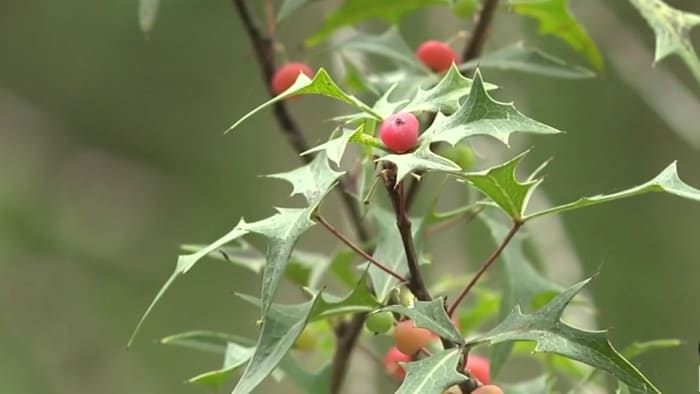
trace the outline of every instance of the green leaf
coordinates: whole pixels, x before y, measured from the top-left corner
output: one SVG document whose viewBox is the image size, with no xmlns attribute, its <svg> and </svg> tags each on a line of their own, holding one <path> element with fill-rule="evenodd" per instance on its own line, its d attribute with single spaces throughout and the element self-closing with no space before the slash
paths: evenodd
<svg viewBox="0 0 700 394">
<path fill-rule="evenodd" d="M 460 308 L 463 310 L 458 313 L 458 320 L 461 331 L 469 334 L 488 319 L 497 315 L 502 298 L 500 294 L 476 287 L 470 291 L 468 308 Z M 493 360 L 491 360 L 491 369 L 493 374 Z M 493 349 L 491 352 L 491 358 L 493 358 Z M 466 282 L 462 280 L 462 286 Z"/>
<path fill-rule="evenodd" d="M 508 394 L 547 394 L 551 393 L 552 384 L 548 376 L 545 375 L 525 381 L 510 385 L 506 385 L 504 388 Z"/>
<path fill-rule="evenodd" d="M 585 197 L 573 202 L 554 207 L 535 213 L 527 215 L 524 219 L 526 221 L 537 217 L 549 214 L 569 211 L 585 207 L 649 193 L 654 192 L 663 192 L 687 199 L 696 201 L 700 201 L 700 191 L 682 181 L 678 175 L 676 162 L 673 162 L 654 178 L 646 183 L 618 192 L 610 194 Z"/>
<path fill-rule="evenodd" d="M 515 12 L 534 18 L 539 21 L 539 30 L 541 34 L 551 34 L 556 36 L 563 40 L 576 50 L 584 55 L 587 59 L 596 69 L 601 70 L 604 68 L 603 60 L 598 48 L 585 29 L 574 17 L 568 7 L 570 0 L 511 0 L 511 4 Z"/>
<path fill-rule="evenodd" d="M 625 348 L 622 352 L 624 356 L 630 359 L 633 359 L 641 355 L 650 351 L 669 348 L 681 346 L 682 342 L 677 339 L 659 339 L 642 342 L 635 342 Z"/>
<path fill-rule="evenodd" d="M 355 288 L 344 297 L 340 297 L 324 293 L 322 295 L 311 319 L 312 320 L 324 319 L 333 316 L 361 312 L 369 312 L 374 310 L 381 305 L 374 296 L 368 287 L 364 275 L 357 283 Z"/>
<path fill-rule="evenodd" d="M 521 221 L 530 198 L 536 187 L 541 183 L 542 179 L 529 179 L 524 182 L 519 182 L 516 176 L 516 171 L 520 163 L 529 151 L 525 151 L 509 161 L 480 172 L 466 173 L 463 176 L 470 184 L 482 192 L 488 197 L 509 216 L 516 221 Z"/>
<path fill-rule="evenodd" d="M 412 307 L 408 307 L 401 305 L 393 305 L 382 308 L 382 310 L 398 313 L 408 317 L 413 321 L 416 327 L 428 329 L 442 338 L 444 338 L 456 343 L 463 344 L 465 340 L 460 333 L 455 327 L 445 309 L 445 299 L 442 297 L 429 301 L 416 301 Z"/>
<path fill-rule="evenodd" d="M 312 300 L 302 304 L 290 305 L 272 304 L 264 316 L 262 327 L 255 349 L 254 353 L 240 379 L 231 394 L 248 394 L 264 380 L 273 371 L 288 352 L 304 328 L 319 298 L 317 297 Z"/>
<path fill-rule="evenodd" d="M 149 305 L 137 324 L 128 342 L 127 347 L 131 345 L 143 324 L 155 306 L 176 279 L 180 276 L 188 272 L 197 262 L 210 253 L 216 250 L 222 246 L 239 238 L 247 234 L 250 231 L 244 228 L 247 225 L 242 218 L 237 225 L 229 232 L 218 240 L 194 253 L 186 255 L 180 255 L 174 271 L 158 292 L 152 301 Z"/>
<path fill-rule="evenodd" d="M 233 245 L 222 246 L 215 250 L 209 253 L 207 257 L 230 263 L 235 266 L 243 268 L 252 272 L 258 274 L 262 271 L 265 264 L 265 255 L 248 242 L 243 239 L 236 239 Z M 181 245 L 181 249 L 186 252 L 196 252 L 206 247 L 208 245 L 196 244 Z"/>
<path fill-rule="evenodd" d="M 431 151 L 430 146 L 432 141 L 425 139 L 413 152 L 398 154 L 388 154 L 377 159 L 377 161 L 389 161 L 396 165 L 397 169 L 397 176 L 396 180 L 397 184 L 408 174 L 418 171 L 454 173 L 460 171 L 461 167 L 455 163 Z"/>
<path fill-rule="evenodd" d="M 566 307 L 574 297 L 592 279 L 588 279 L 573 286 L 562 293 L 539 310 L 531 314 L 523 314 L 519 306 L 503 321 L 489 332 L 469 342 L 466 346 L 472 346 L 484 343 L 495 344 L 516 341 L 532 341 L 536 342 L 535 352 L 546 352 L 558 354 L 584 363 L 608 372 L 635 390 L 647 392 L 659 393 L 658 389 L 635 367 L 614 349 L 607 338 L 607 331 L 595 331 L 583 330 L 572 326 L 562 321 L 561 317 Z"/>
<path fill-rule="evenodd" d="M 459 106 L 459 100 L 463 97 L 469 94 L 472 86 L 472 81 L 462 75 L 455 65 L 453 64 L 443 78 L 434 86 L 426 90 L 419 88 L 415 95 L 407 105 L 401 109 L 401 111 L 410 112 L 419 112 L 423 111 L 435 112 L 452 113 L 456 111 Z"/>
<path fill-rule="evenodd" d="M 322 28 L 310 37 L 305 40 L 305 46 L 314 46 L 324 41 L 335 31 L 340 28 L 356 24 L 369 19 L 380 19 L 392 24 L 397 24 L 406 14 L 428 6 L 439 5 L 446 3 L 446 0 L 404 0 L 400 1 L 390 0 L 346 0 L 341 7 L 340 7 L 327 17 Z"/>
<path fill-rule="evenodd" d="M 277 102 L 285 99 L 290 96 L 311 94 L 324 96 L 336 99 L 370 115 L 370 116 L 382 121 L 381 116 L 375 113 L 371 108 L 355 97 L 342 91 L 332 79 L 324 68 L 320 68 L 313 79 L 309 79 L 305 74 L 301 73 L 293 85 L 285 91 L 252 110 L 242 117 L 226 130 L 227 133 L 239 126 L 243 122 L 261 110 Z"/>
<path fill-rule="evenodd" d="M 407 67 L 423 73 L 427 75 L 428 71 L 416 57 L 414 50 L 406 42 L 401 35 L 398 29 L 394 26 L 382 33 L 377 35 L 365 33 L 358 30 L 353 31 L 350 38 L 341 41 L 332 48 L 335 51 L 347 51 L 365 54 L 369 54 L 387 58 L 401 68 Z"/>
<path fill-rule="evenodd" d="M 250 339 L 226 333 L 202 330 L 196 330 L 177 334 L 162 338 L 160 341 L 161 344 L 178 346 L 207 352 L 221 354 L 225 354 L 228 342 L 240 344 L 244 346 L 254 346 L 255 342 Z"/>
<path fill-rule="evenodd" d="M 466 381 L 467 377 L 457 372 L 457 367 L 459 363 L 461 356 L 459 349 L 452 349 L 434 354 L 427 358 L 414 362 L 406 363 L 402 365 L 406 372 L 406 377 L 395 394 L 416 394 L 439 393 L 447 388 L 460 383 Z"/>
<path fill-rule="evenodd" d="M 301 154 L 303 156 L 315 152 L 325 152 L 329 160 L 339 166 L 347 146 L 352 138 L 357 135 L 363 133 L 364 129 L 364 125 L 360 125 L 359 127 L 353 130 L 347 129 L 341 129 L 341 136 L 332 139 L 320 145 L 314 147 Z"/>
<path fill-rule="evenodd" d="M 155 23 L 160 5 L 160 0 L 139 0 L 139 25 L 142 32 L 147 36 L 149 35 L 152 30 Z"/>
<path fill-rule="evenodd" d="M 398 274 L 403 275 L 409 271 L 401 238 L 396 226 L 396 219 L 394 214 L 381 208 L 377 205 L 373 205 L 369 211 L 369 215 L 372 219 L 375 225 L 377 241 L 377 245 L 372 256 L 374 258 Z M 373 285 L 377 299 L 381 301 L 385 301 L 393 288 L 397 286 L 398 280 L 370 263 L 368 270 L 368 274 Z M 417 254 L 420 254 L 421 244 L 418 236 L 422 230 L 422 221 L 417 219 L 411 219 L 413 237 L 416 243 Z"/>
<path fill-rule="evenodd" d="M 521 232 L 514 236 L 501 255 L 501 266 L 503 270 L 503 294 L 500 304 L 498 315 L 498 321 L 504 320 L 517 305 L 525 310 L 538 309 L 533 303 L 536 299 L 546 295 L 547 302 L 563 290 L 560 286 L 550 281 L 539 273 L 525 253 L 525 235 Z M 497 376 L 501 369 L 512 352 L 513 343 L 502 343 L 494 346 L 490 353 L 490 363 L 492 376 Z M 489 229 L 494 242 L 499 243 L 504 239 L 509 231 L 508 227 L 496 219 L 492 212 L 487 211 L 480 216 Z"/>
<path fill-rule="evenodd" d="M 278 12 L 277 17 L 277 22 L 281 21 L 289 16 L 296 11 L 297 11 L 307 5 L 313 1 L 319 1 L 317 0 L 284 0 Z"/>
<path fill-rule="evenodd" d="M 202 384 L 219 390 L 225 382 L 232 377 L 238 368 L 246 364 L 251 358 L 255 351 L 254 347 L 241 346 L 235 343 L 229 342 L 226 347 L 224 364 L 221 369 L 210 371 L 200 374 L 192 378 L 188 379 L 188 383 L 193 383 Z"/>
<path fill-rule="evenodd" d="M 700 15 L 682 11 L 668 5 L 661 0 L 629 0 L 632 5 L 636 7 L 652 28 L 656 34 L 655 63 L 672 54 L 677 54 L 683 59 L 692 72 L 696 79 L 700 82 L 700 62 L 690 39 L 690 31 L 700 23 Z"/>
<path fill-rule="evenodd" d="M 323 152 L 319 154 L 308 164 L 288 172 L 267 175 L 267 177 L 279 179 L 287 181 L 293 186 L 292 196 L 299 194 L 304 196 L 305 200 L 311 206 L 317 206 L 332 187 L 335 185 L 337 181 L 344 173 L 333 170 L 329 164 L 327 155 Z"/>
<path fill-rule="evenodd" d="M 420 139 L 429 139 L 433 142 L 443 141 L 455 145 L 465 138 L 476 135 L 485 135 L 493 137 L 507 145 L 511 134 L 517 132 L 541 134 L 557 134 L 561 131 L 531 119 L 516 110 L 512 103 L 504 103 L 494 100 L 488 93 L 480 72 L 476 70 L 469 95 L 464 105 L 457 110 L 454 114 L 447 116 L 442 113 L 438 113 L 433 123 L 422 135 Z"/>
<path fill-rule="evenodd" d="M 595 77 L 595 73 L 585 68 L 579 66 L 571 65 L 561 59 L 551 55 L 536 48 L 525 47 L 521 41 L 515 44 L 484 55 L 477 59 L 463 64 L 458 67 L 462 70 L 470 70 L 477 67 L 484 68 L 493 68 L 505 70 L 513 70 L 552 77 L 568 79 L 578 79 Z"/>
</svg>

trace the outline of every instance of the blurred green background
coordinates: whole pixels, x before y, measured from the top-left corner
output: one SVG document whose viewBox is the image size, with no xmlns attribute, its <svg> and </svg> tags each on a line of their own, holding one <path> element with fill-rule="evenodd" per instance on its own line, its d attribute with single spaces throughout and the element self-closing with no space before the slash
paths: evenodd
<svg viewBox="0 0 700 394">
<path fill-rule="evenodd" d="M 266 111 L 231 136 L 221 134 L 232 121 L 266 98 L 252 53 L 230 1 L 165 0 L 150 40 L 138 30 L 136 0 L 99 2 L 79 0 L 69 2 L 0 0 L 0 380 L 3 393 L 204 393 L 204 388 L 182 384 L 187 377 L 218 366 L 221 360 L 193 352 L 152 344 L 156 338 L 191 329 L 213 329 L 253 334 L 256 312 L 235 300 L 230 291 L 258 292 L 257 277 L 219 263 L 201 264 L 165 297 L 131 350 L 125 351 L 125 343 L 140 314 L 173 268 L 180 243 L 211 241 L 231 228 L 241 215 L 254 220 L 271 214 L 271 207 L 287 204 L 288 186 L 256 176 L 288 169 L 298 163 Z M 627 2 L 577 1 L 573 5 L 606 56 L 607 68 L 603 76 L 589 81 L 564 81 L 517 73 L 485 71 L 485 77 L 503 87 L 497 97 L 515 101 L 524 113 L 568 132 L 564 136 L 517 141 L 520 147 L 536 145 L 528 166 L 553 155 L 544 187 L 548 200 L 561 202 L 646 181 L 677 158 L 682 178 L 700 187 L 699 87 L 677 58 L 651 68 L 652 33 Z M 642 357 L 637 364 L 667 393 L 695 393 L 700 335 L 699 240 L 700 205 L 658 194 L 563 215 L 563 225 L 587 275 L 602 269 L 590 290 L 599 307 L 598 326 L 611 328 L 614 342 L 623 346 L 635 340 L 669 337 L 684 339 L 684 346 Z M 328 6 L 321 3 L 279 27 L 291 57 L 334 69 L 323 50 L 304 53 L 296 49 L 304 36 L 316 28 Z M 579 63 L 583 61 L 557 40 L 536 36 L 535 24 L 501 13 L 488 48 L 497 48 L 516 41 L 521 31 L 529 33 L 526 40 Z M 402 29 L 414 45 L 425 37 L 448 38 L 463 26 L 441 9 L 409 17 Z M 339 110 L 313 97 L 291 105 L 314 143 L 328 133 L 323 121 Z M 679 8 L 700 13 L 697 0 L 669 1 Z M 271 385 L 260 392 L 279 392 L 280 386 Z M 546 241 L 549 228 L 540 225 Z"/>
</svg>

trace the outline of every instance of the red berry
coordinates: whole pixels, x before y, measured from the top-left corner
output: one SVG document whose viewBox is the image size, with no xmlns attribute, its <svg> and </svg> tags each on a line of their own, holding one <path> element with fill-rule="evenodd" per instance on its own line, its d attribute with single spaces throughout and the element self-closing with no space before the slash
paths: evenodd
<svg viewBox="0 0 700 394">
<path fill-rule="evenodd" d="M 396 324 L 394 331 L 394 339 L 396 347 L 402 352 L 410 355 L 414 354 L 422 348 L 428 346 L 431 340 L 435 339 L 436 335 L 432 332 L 423 328 L 417 328 L 411 320 L 405 320 Z"/>
<path fill-rule="evenodd" d="M 384 364 L 386 373 L 400 381 L 404 379 L 406 374 L 404 369 L 397 363 L 402 362 L 408 362 L 412 361 L 411 356 L 401 352 L 397 347 L 391 347 L 387 352 L 384 358 Z"/>
<path fill-rule="evenodd" d="M 453 49 L 443 42 L 433 40 L 429 40 L 420 45 L 416 52 L 417 58 L 426 66 L 434 72 L 442 72 L 448 70 L 452 64 L 458 62 L 457 56 Z"/>
<path fill-rule="evenodd" d="M 500 387 L 493 385 L 486 385 L 478 388 L 473 391 L 472 394 L 504 394 L 504 392 Z"/>
<path fill-rule="evenodd" d="M 490 384 L 490 366 L 488 361 L 486 358 L 474 355 L 468 357 L 467 363 L 465 369 L 467 371 L 475 378 L 480 382 L 486 385 Z M 484 392 L 487 394 L 488 392 Z"/>
<path fill-rule="evenodd" d="M 294 62 L 292 63 L 288 63 L 276 70 L 272 78 L 271 85 L 272 89 L 275 94 L 279 94 L 283 92 L 293 85 L 297 78 L 302 73 L 311 78 L 313 77 L 313 72 L 310 67 L 303 63 Z"/>
<path fill-rule="evenodd" d="M 418 120 L 412 113 L 406 112 L 402 112 L 388 117 L 382 122 L 379 133 L 379 137 L 386 147 L 390 150 L 397 153 L 403 153 L 415 147 L 418 138 L 419 124 Z"/>
</svg>

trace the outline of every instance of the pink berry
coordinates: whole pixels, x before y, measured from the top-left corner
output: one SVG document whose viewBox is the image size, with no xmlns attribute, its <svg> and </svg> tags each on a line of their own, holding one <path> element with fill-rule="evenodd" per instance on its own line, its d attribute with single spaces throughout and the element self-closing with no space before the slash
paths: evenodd
<svg viewBox="0 0 700 394">
<path fill-rule="evenodd" d="M 487 385 L 490 383 L 490 367 L 489 362 L 486 358 L 474 355 L 468 357 L 467 363 L 465 369 L 467 371 L 475 378 L 480 382 Z"/>
<path fill-rule="evenodd" d="M 433 40 L 429 40 L 420 45 L 416 52 L 417 58 L 426 66 L 434 72 L 442 72 L 448 70 L 452 64 L 458 62 L 457 56 L 453 49 L 443 42 Z"/>
<path fill-rule="evenodd" d="M 419 127 L 418 119 L 412 113 L 402 112 L 388 117 L 382 122 L 379 133 L 379 137 L 386 147 L 390 150 L 397 153 L 403 153 L 414 148 L 417 143 Z"/>
<path fill-rule="evenodd" d="M 271 86 L 274 93 L 279 94 L 283 92 L 293 85 L 299 76 L 302 73 L 311 78 L 313 77 L 313 72 L 310 67 L 303 63 L 295 62 L 291 63 L 287 63 L 275 71 L 271 81 Z"/>
<path fill-rule="evenodd" d="M 408 362 L 412 361 L 411 356 L 408 355 L 402 352 L 396 347 L 393 347 L 389 349 L 384 358 L 384 364 L 386 373 L 394 377 L 398 380 L 403 380 L 406 374 L 404 369 L 397 363 L 402 362 Z"/>
<path fill-rule="evenodd" d="M 493 385 L 486 385 L 478 388 L 473 391 L 472 394 L 504 394 L 504 392 L 500 387 Z"/>
</svg>

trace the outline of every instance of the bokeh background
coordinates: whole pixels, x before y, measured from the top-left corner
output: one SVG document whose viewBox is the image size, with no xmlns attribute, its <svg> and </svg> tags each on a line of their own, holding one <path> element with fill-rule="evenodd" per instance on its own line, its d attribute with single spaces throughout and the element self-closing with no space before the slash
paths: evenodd
<svg viewBox="0 0 700 394">
<path fill-rule="evenodd" d="M 164 0 L 156 25 L 148 40 L 138 29 L 136 0 L 100 2 L 81 0 L 67 2 L 0 0 L 0 380 L 3 393 L 204 393 L 207 389 L 182 383 L 188 376 L 219 366 L 218 358 L 152 343 L 162 336 L 192 329 L 212 329 L 253 334 L 256 313 L 232 297 L 230 291 L 257 292 L 257 277 L 216 262 L 201 264 L 167 294 L 132 349 L 125 351 L 125 343 L 140 314 L 173 268 L 180 243 L 212 241 L 233 226 L 241 215 L 254 220 L 271 214 L 271 206 L 287 204 L 288 186 L 257 175 L 287 170 L 298 163 L 266 111 L 231 136 L 222 133 L 232 121 L 266 98 L 251 51 L 230 1 Z M 611 191 L 649 179 L 677 158 L 682 178 L 700 187 L 700 89 L 679 60 L 671 59 L 651 69 L 653 34 L 626 1 L 574 1 L 574 7 L 605 54 L 607 67 L 603 76 L 587 81 L 555 80 L 513 72 L 485 71 L 485 77 L 503 87 L 497 97 L 515 101 L 523 113 L 567 131 L 566 136 L 518 140 L 519 147 L 536 146 L 527 164 L 532 168 L 542 159 L 552 156 L 542 197 L 560 203 L 588 194 Z M 555 260 L 546 263 L 549 270 L 589 275 L 602 270 L 590 289 L 599 309 L 598 326 L 611 328 L 614 342 L 623 345 L 636 340 L 671 337 L 685 340 L 684 346 L 640 358 L 638 364 L 667 393 L 695 393 L 700 335 L 700 261 L 700 205 L 663 195 L 652 195 L 567 214 L 557 223 L 541 227 L 543 244 L 554 238 L 554 256 L 577 255 L 583 266 L 577 268 Z M 333 68 L 326 51 L 299 51 L 301 39 L 316 28 L 329 5 L 321 3 L 279 27 L 290 57 Z M 489 49 L 511 44 L 525 30 L 529 42 L 580 64 L 584 61 L 555 39 L 537 36 L 535 24 L 504 13 L 499 15 Z M 434 10 L 407 18 L 403 30 L 413 45 L 428 36 L 447 39 L 463 26 L 444 11 Z M 319 141 L 329 132 L 323 120 L 339 110 L 313 97 L 292 104 L 292 110 L 307 130 L 310 141 Z M 700 13 L 697 0 L 668 1 L 683 9 Z M 278 392 L 286 387 L 268 385 L 260 392 Z"/>
</svg>

